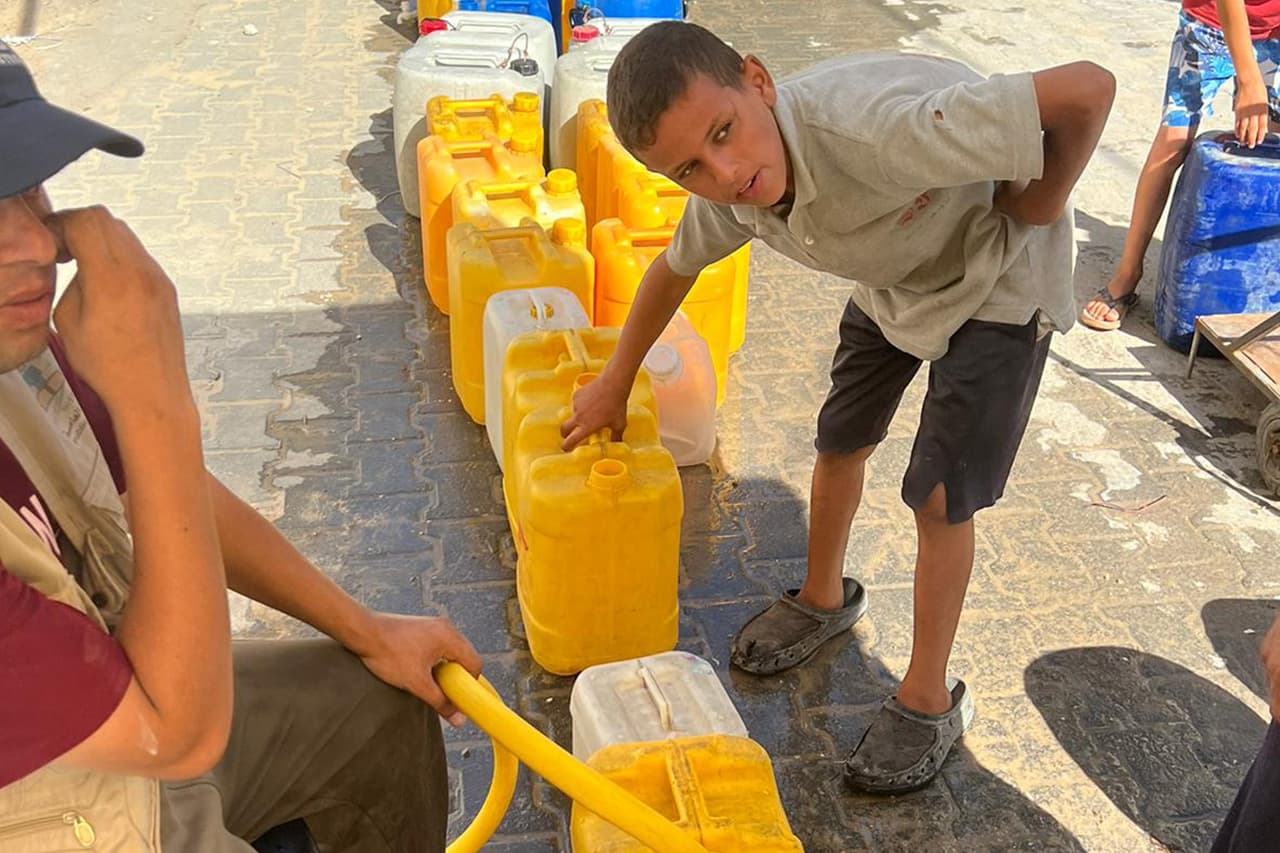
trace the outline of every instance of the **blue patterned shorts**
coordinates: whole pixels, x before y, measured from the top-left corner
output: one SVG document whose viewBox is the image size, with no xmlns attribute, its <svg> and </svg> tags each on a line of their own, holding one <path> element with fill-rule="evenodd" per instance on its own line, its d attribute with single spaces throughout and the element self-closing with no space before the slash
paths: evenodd
<svg viewBox="0 0 1280 853">
<path fill-rule="evenodd" d="M 1198 126 L 1202 117 L 1213 114 L 1212 103 L 1225 84 L 1235 79 L 1235 70 L 1223 32 L 1202 23 L 1182 12 L 1179 17 L 1178 28 L 1173 40 L 1164 99 L 1163 124 L 1172 127 Z M 1256 57 L 1269 93 L 1269 111 L 1272 122 L 1280 121 L 1280 94 L 1277 90 L 1277 70 L 1280 66 L 1280 38 L 1253 41 Z"/>
</svg>

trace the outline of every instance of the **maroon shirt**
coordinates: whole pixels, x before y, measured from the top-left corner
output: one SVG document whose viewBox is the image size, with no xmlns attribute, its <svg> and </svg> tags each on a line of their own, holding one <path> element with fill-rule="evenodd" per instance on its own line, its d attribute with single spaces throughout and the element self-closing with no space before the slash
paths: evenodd
<svg viewBox="0 0 1280 853">
<path fill-rule="evenodd" d="M 71 607 L 52 601 L 4 569 L 0 563 L 0 698 L 0 788 L 48 764 L 95 732 L 118 705 L 133 675 L 123 650 L 89 618 Z M 0 441 L 0 498 L 22 516 L 56 556 L 66 546 L 59 541 L 61 530 L 9 448 Z M 62 367 L 102 447 L 118 489 L 124 492 L 124 478 L 118 447 L 106 408 L 92 389 L 72 374 L 56 337 L 50 347 Z"/>
</svg>

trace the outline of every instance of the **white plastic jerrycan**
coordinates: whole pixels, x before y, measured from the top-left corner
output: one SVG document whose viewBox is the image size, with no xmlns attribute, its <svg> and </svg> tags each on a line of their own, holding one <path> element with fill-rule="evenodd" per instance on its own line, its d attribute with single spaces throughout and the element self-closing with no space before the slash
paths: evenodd
<svg viewBox="0 0 1280 853">
<path fill-rule="evenodd" d="M 455 99 L 473 99 L 499 95 L 508 100 L 519 92 L 544 93 L 544 69 L 525 52 L 522 38 L 515 44 L 504 34 L 475 33 L 447 30 L 422 36 L 414 45 L 402 53 L 395 71 L 393 102 L 393 132 L 397 176 L 404 208 L 411 215 L 420 216 L 417 167 L 417 146 L 426 134 L 426 104 L 431 98 L 442 95 Z"/>
<path fill-rule="evenodd" d="M 509 45 L 514 44 L 519 48 L 526 49 L 529 57 L 535 60 L 546 78 L 545 83 L 549 85 L 558 54 L 554 30 L 549 22 L 533 15 L 500 12 L 455 10 L 443 15 L 442 20 L 446 22 L 452 30 L 468 35 L 492 35 Z"/>
<path fill-rule="evenodd" d="M 506 351 L 512 340 L 526 332 L 586 328 L 591 325 L 584 308 L 576 296 L 567 289 L 555 287 L 503 291 L 490 297 L 486 304 L 483 325 L 483 348 L 486 427 L 491 446 L 500 468 L 503 464 L 502 376 Z"/>
<path fill-rule="evenodd" d="M 571 38 L 566 51 L 579 49 L 598 39 L 601 44 L 619 48 L 643 29 L 657 22 L 671 19 L 655 18 L 638 18 L 607 16 L 595 9 L 588 9 L 584 22 L 580 26 L 584 30 L 575 38 Z M 574 27 L 571 34 L 580 28 Z M 591 30 L 595 33 L 593 38 Z"/>
<path fill-rule="evenodd" d="M 548 141 L 552 168 L 576 169 L 578 107 L 584 101 L 594 99 L 605 100 L 608 74 L 621 45 L 598 38 L 580 48 L 571 51 L 559 57 L 555 67 L 549 109 L 549 134 Z"/>
<path fill-rule="evenodd" d="M 716 376 L 708 344 L 698 334 L 683 313 L 678 312 L 646 356 L 643 365 L 650 375 L 658 408 L 659 433 L 662 443 L 680 466 L 704 464 L 709 460 L 716 443 Z"/>
<path fill-rule="evenodd" d="M 708 661 L 686 652 L 672 651 L 638 659 L 589 667 L 579 675 L 572 690 L 570 704 L 574 756 L 585 762 L 600 749 L 609 745 L 658 741 L 670 738 L 720 734 L 747 737 L 747 728 Z"/>
</svg>

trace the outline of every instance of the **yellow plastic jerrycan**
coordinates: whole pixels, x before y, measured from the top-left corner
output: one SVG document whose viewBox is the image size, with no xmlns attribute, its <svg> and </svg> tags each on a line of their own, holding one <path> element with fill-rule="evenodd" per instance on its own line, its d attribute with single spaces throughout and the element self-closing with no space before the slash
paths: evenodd
<svg viewBox="0 0 1280 853">
<path fill-rule="evenodd" d="M 628 174 L 620 181 L 618 187 L 618 217 L 630 228 L 647 229 L 675 226 L 683 215 L 690 196 L 688 192 L 666 176 L 646 171 Z"/>
<path fill-rule="evenodd" d="M 654 412 L 642 407 L 630 407 L 624 442 L 611 442 L 598 435 L 567 454 L 560 451 L 560 425 L 571 413 L 569 406 L 536 410 L 523 419 L 517 439 L 516 469 L 528 464 L 516 503 L 517 593 L 531 655 L 547 671 L 565 676 L 589 666 L 669 651 L 678 640 L 678 563 L 683 500 L 681 483 L 673 458 L 660 444 Z"/>
<path fill-rule="evenodd" d="M 532 132 L 537 136 L 539 153 L 543 150 L 543 134 L 540 97 L 532 92 L 516 93 L 509 102 L 500 95 L 495 94 L 483 99 L 456 99 L 441 95 L 431 98 L 426 105 L 427 134 L 439 136 L 449 143 L 481 141 L 493 136 L 505 142 L 510 142 L 517 132 Z"/>
<path fill-rule="evenodd" d="M 603 139 L 612 136 L 612 130 L 607 117 L 606 105 L 601 99 L 589 99 L 578 105 L 575 162 L 581 193 L 586 207 L 588 227 L 592 227 L 598 219 L 597 208 L 600 146 Z"/>
<path fill-rule="evenodd" d="M 467 413 L 478 424 L 485 422 L 483 335 L 483 317 L 488 298 L 497 292 L 535 287 L 553 283 L 576 295 L 590 317 L 593 309 L 594 264 L 585 244 L 585 227 L 579 219 L 557 219 L 550 233 L 528 218 L 518 227 L 484 230 L 465 222 L 450 229 L 447 243 L 450 326 L 451 363 L 454 386 Z"/>
<path fill-rule="evenodd" d="M 600 326 L 622 326 L 634 300 L 643 275 L 653 261 L 670 243 L 675 228 L 631 229 L 616 218 L 597 223 L 592 235 L 592 248 L 597 262 L 595 323 Z M 705 268 L 680 307 L 710 349 L 717 380 L 717 405 L 723 401 L 726 386 L 727 368 L 731 345 L 733 309 L 739 259 L 736 253 Z"/>
<path fill-rule="evenodd" d="M 683 215 L 689 198 L 689 193 L 665 176 L 648 171 L 641 173 L 631 173 L 621 178 L 617 193 L 618 209 L 617 216 L 628 226 L 635 229 L 650 229 L 676 226 Z M 730 352 L 737 352 L 745 340 L 748 281 L 750 262 L 750 243 L 734 252 L 735 284 L 730 342 Z"/>
<path fill-rule="evenodd" d="M 586 764 L 622 787 L 699 841 L 707 850 L 719 853 L 802 853 L 803 847 L 791 830 L 782 806 L 768 753 L 752 740 L 724 734 L 644 743 L 614 745 L 599 750 Z M 580 853 L 641 853 L 650 849 L 616 827 L 575 803 L 571 812 L 571 847 Z"/>
<path fill-rule="evenodd" d="M 591 328 L 565 331 L 535 331 L 516 337 L 509 346 L 504 361 L 501 389 L 503 418 L 503 448 L 504 494 L 513 533 L 518 526 L 514 514 L 518 485 L 522 474 L 515 461 L 518 430 L 524 418 L 535 410 L 569 406 L 576 390 L 599 375 L 616 349 L 621 330 Z M 638 373 L 627 404 L 657 412 L 656 399 L 649 374 L 643 368 Z"/>
<path fill-rule="evenodd" d="M 596 222 L 618 216 L 618 191 L 628 178 L 634 175 L 648 174 L 646 167 L 627 151 L 612 132 L 599 138 L 596 160 L 597 177 L 596 182 Z"/>
<path fill-rule="evenodd" d="M 551 229 L 556 221 L 562 219 L 574 219 L 585 223 L 585 211 L 578 191 L 576 176 L 570 169 L 553 169 L 545 178 L 501 183 L 472 180 L 459 184 L 452 193 L 453 219 L 454 224 L 466 222 L 481 228 L 513 227 L 530 218 L 545 229 Z"/>
<path fill-rule="evenodd" d="M 450 313 L 446 247 L 448 232 L 453 223 L 452 191 L 459 182 L 470 180 L 508 182 L 541 178 L 544 174 L 537 137 L 529 131 L 515 133 L 508 145 L 496 137 L 488 137 L 483 140 L 451 143 L 439 136 L 428 136 L 420 142 L 417 150 L 424 273 L 428 292 L 435 306 L 445 314 Z"/>
</svg>

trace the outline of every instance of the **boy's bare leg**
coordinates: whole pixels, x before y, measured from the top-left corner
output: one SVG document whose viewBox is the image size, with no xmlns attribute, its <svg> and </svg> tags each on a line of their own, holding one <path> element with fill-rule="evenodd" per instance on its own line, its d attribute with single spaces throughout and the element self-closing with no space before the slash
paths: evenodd
<svg viewBox="0 0 1280 853">
<path fill-rule="evenodd" d="M 1198 126 L 1172 127 L 1162 124 L 1156 134 L 1136 187 L 1130 225 L 1126 235 L 1122 256 L 1107 287 L 1113 297 L 1122 297 L 1134 291 L 1142 275 L 1144 257 L 1169 196 L 1175 175 L 1185 160 Z M 1113 310 L 1097 299 L 1089 301 L 1085 310 L 1098 320 L 1114 320 Z"/>
<path fill-rule="evenodd" d="M 902 705 L 919 712 L 940 715 L 952 707 L 951 695 L 946 686 L 946 671 L 974 560 L 974 531 L 972 518 L 959 524 L 948 524 L 945 489 L 940 483 L 930 495 L 925 505 L 916 511 L 918 550 L 914 588 L 914 621 L 912 654 L 908 670 L 899 688 L 897 699 Z"/>
<path fill-rule="evenodd" d="M 834 610 L 844 606 L 843 567 L 851 523 L 860 502 L 865 474 L 866 461 L 874 450 L 874 445 L 849 453 L 819 453 L 814 468 L 811 487 L 807 575 L 797 598 L 803 603 L 819 609 Z"/>
</svg>

